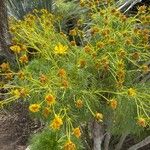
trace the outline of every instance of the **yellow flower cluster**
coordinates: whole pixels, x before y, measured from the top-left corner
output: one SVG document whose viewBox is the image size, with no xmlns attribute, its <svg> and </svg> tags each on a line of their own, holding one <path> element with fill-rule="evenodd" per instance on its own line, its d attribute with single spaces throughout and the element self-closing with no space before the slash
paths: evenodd
<svg viewBox="0 0 150 150">
<path fill-rule="evenodd" d="M 60 116 L 56 115 L 55 116 L 55 117 L 50 125 L 51 128 L 55 129 L 59 129 L 63 124 L 62 118 Z"/>
<path fill-rule="evenodd" d="M 59 41 L 58 45 L 56 45 L 54 49 L 54 53 L 57 54 L 63 55 L 67 53 L 68 47 L 69 46 L 66 46 L 62 45 Z"/>
<path fill-rule="evenodd" d="M 45 96 L 45 100 L 49 106 L 50 105 L 51 105 L 55 103 L 56 102 L 55 98 L 56 99 L 52 94 L 49 94 Z"/>
<path fill-rule="evenodd" d="M 147 124 L 145 119 L 141 117 L 139 119 L 138 117 L 137 124 L 142 127 L 146 127 Z"/>
<path fill-rule="evenodd" d="M 78 139 L 81 135 L 81 132 L 79 127 L 73 129 L 73 133 Z"/>
<path fill-rule="evenodd" d="M 41 107 L 40 104 L 32 104 L 29 106 L 29 110 L 34 113 L 39 111 Z"/>
<path fill-rule="evenodd" d="M 75 102 L 75 106 L 80 109 L 81 108 L 82 108 L 84 104 L 83 105 L 83 100 L 79 99 Z"/>
<path fill-rule="evenodd" d="M 10 68 L 9 63 L 2 63 L 0 66 L 3 72 L 9 71 Z"/>
<path fill-rule="evenodd" d="M 103 122 L 103 114 L 102 113 L 98 113 L 98 111 L 95 115 L 95 119 L 99 122 Z"/>
<path fill-rule="evenodd" d="M 13 51 L 15 53 L 20 53 L 21 49 L 20 46 L 16 45 L 12 46 L 11 45 L 10 50 Z"/>
<path fill-rule="evenodd" d="M 117 108 L 118 103 L 116 99 L 111 99 L 109 102 L 111 108 L 114 110 Z"/>
<path fill-rule="evenodd" d="M 64 150 L 76 150 L 76 146 L 72 141 L 68 140 L 64 146 Z"/>
<path fill-rule="evenodd" d="M 129 88 L 128 91 L 128 95 L 132 97 L 136 96 L 137 93 L 135 89 L 131 88 Z"/>
</svg>

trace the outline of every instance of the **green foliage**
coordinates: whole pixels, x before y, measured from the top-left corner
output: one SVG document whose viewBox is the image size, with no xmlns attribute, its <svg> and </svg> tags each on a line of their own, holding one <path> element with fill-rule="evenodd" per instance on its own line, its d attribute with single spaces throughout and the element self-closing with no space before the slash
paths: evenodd
<svg viewBox="0 0 150 150">
<path fill-rule="evenodd" d="M 148 10 L 144 7 L 140 8 L 137 16 L 128 18 L 114 7 L 112 0 L 109 4 L 100 2 L 98 6 L 96 2 L 84 1 L 86 3 L 80 3 L 82 9 L 87 10 L 85 18 L 89 19 L 88 29 L 81 30 L 87 22 L 83 22 L 82 15 L 76 27 L 68 32 L 69 36 L 64 33 L 61 25 L 63 16 L 64 8 L 67 8 L 66 13 L 71 11 L 72 3 L 68 2 L 66 7 L 64 4 L 59 4 L 63 11 L 59 11 L 58 15 L 50 13 L 46 9 L 36 10 L 24 17 L 23 21 L 14 20 L 10 20 L 10 32 L 11 30 L 14 45 L 9 48 L 15 53 L 18 66 L 24 75 L 21 79 L 20 72 L 11 72 L 14 76 L 15 80 L 11 80 L 6 86 L 5 84 L 3 88 L 8 90 L 7 97 L 3 104 L 19 98 L 27 98 L 30 104 L 29 109 L 36 116 L 42 118 L 51 130 L 61 132 L 62 139 L 65 140 L 64 147 L 77 147 L 76 141 L 81 136 L 81 129 L 77 127 L 87 123 L 92 118 L 106 125 L 113 135 L 119 135 L 125 132 L 132 134 L 138 134 L 150 125 L 149 111 L 150 105 L 149 101 L 150 97 L 150 92 L 147 88 L 149 83 L 134 83 L 133 79 L 137 78 L 137 74 L 145 74 L 149 73 L 149 67 L 145 62 L 149 61 L 149 29 L 137 29 L 134 24 L 141 25 L 148 25 Z M 7 77 L 10 72 L 9 68 L 7 64 L 2 64 L 2 73 Z M 30 61 L 27 59 L 32 53 L 31 48 L 35 54 L 35 58 Z M 81 42 L 81 46 L 76 44 L 79 38 Z M 70 42 L 70 36 L 74 40 Z"/>
<path fill-rule="evenodd" d="M 40 133 L 38 133 L 34 135 L 31 137 L 29 142 L 30 148 L 32 150 L 38 150 L 36 149 L 41 150 L 62 150 L 62 149 L 61 145 L 65 144 L 65 142 L 64 138 L 62 138 L 64 135 L 63 136 L 61 132 L 50 131 L 49 129 L 45 129 Z M 75 142 L 77 146 L 77 150 L 81 150 L 83 149 L 82 144 L 78 139 L 74 139 Z"/>
<path fill-rule="evenodd" d="M 53 132 L 47 129 L 46 128 L 43 132 L 42 130 L 42 133 L 39 133 L 35 135 L 31 138 L 30 142 L 29 142 L 31 147 L 29 148 L 32 150 L 60 150 L 60 142 L 57 140 L 62 137 L 60 135 L 58 132 Z"/>
</svg>

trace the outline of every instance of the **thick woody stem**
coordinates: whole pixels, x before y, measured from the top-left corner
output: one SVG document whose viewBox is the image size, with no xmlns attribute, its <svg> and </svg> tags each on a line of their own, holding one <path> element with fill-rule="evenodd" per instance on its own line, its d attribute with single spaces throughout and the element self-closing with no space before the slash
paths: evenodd
<svg viewBox="0 0 150 150">
<path fill-rule="evenodd" d="M 146 137 L 145 139 L 138 143 L 130 147 L 128 150 L 136 150 L 150 143 L 150 136 Z"/>
<path fill-rule="evenodd" d="M 104 136 L 104 131 L 103 126 L 96 121 L 94 119 L 93 124 L 92 134 L 93 140 L 93 150 L 101 150 L 102 141 Z"/>
<path fill-rule="evenodd" d="M 104 150 L 108 150 L 109 149 L 109 145 L 111 137 L 111 134 L 108 132 L 107 132 L 105 137 L 104 144 Z"/>
<path fill-rule="evenodd" d="M 115 150 L 121 150 L 123 144 L 128 134 L 129 133 L 126 133 L 122 134 L 122 135 L 117 145 L 116 146 Z"/>
</svg>

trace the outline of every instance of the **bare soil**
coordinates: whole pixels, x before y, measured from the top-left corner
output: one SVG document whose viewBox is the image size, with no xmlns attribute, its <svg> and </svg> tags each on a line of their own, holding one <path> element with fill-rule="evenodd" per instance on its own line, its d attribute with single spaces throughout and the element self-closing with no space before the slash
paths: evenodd
<svg viewBox="0 0 150 150">
<path fill-rule="evenodd" d="M 18 102 L 7 108 L 6 108 L 0 111 L 0 150 L 25 150 L 27 146 L 29 136 L 32 134 L 41 126 L 39 121 L 31 119 L 31 118 L 29 115 L 27 107 L 28 107 L 28 104 L 24 102 Z"/>
</svg>

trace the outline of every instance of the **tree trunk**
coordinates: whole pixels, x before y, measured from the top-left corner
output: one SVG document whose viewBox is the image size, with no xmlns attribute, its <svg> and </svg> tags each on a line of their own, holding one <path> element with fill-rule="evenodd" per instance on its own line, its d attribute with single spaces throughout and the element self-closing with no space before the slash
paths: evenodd
<svg viewBox="0 0 150 150">
<path fill-rule="evenodd" d="M 8 18 L 7 13 L 6 0 L 1 0 L 0 5 L 0 57 L 1 55 L 0 59 L 4 58 L 4 56 L 7 60 L 8 61 L 14 60 L 12 59 L 13 57 L 13 55 L 9 52 L 10 38 L 8 30 L 8 20 L 7 20 Z M 2 61 L 1 59 L 0 62 Z"/>
<path fill-rule="evenodd" d="M 93 143 L 93 150 L 101 150 L 102 141 L 104 136 L 104 131 L 103 126 L 98 123 L 98 122 L 94 120 L 93 123 L 92 131 Z"/>
</svg>

